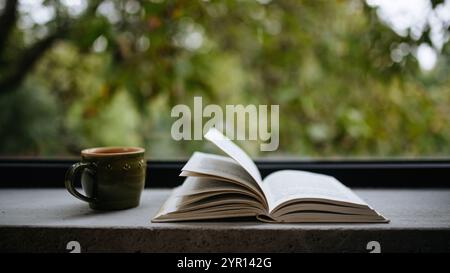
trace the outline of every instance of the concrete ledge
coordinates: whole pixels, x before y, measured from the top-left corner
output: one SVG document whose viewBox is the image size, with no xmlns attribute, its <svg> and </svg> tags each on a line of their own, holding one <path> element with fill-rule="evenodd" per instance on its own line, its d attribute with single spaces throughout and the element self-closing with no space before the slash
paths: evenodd
<svg viewBox="0 0 450 273">
<path fill-rule="evenodd" d="M 151 189 L 144 192 L 141 205 L 137 208 L 122 211 L 108 212 L 96 212 L 89 209 L 87 205 L 70 196 L 64 189 L 1 189 L 0 194 L 0 252 L 67 252 L 66 247 L 67 243 L 74 240 L 80 243 L 82 252 L 369 252 L 366 248 L 368 241 L 379 241 L 382 252 L 450 252 L 450 190 L 382 190 L 356 190 L 356 193 L 384 215 L 392 220 L 390 224 L 268 224 L 250 220 L 243 222 L 239 221 L 173 223 L 150 223 L 150 220 L 168 196 L 170 190 Z"/>
</svg>

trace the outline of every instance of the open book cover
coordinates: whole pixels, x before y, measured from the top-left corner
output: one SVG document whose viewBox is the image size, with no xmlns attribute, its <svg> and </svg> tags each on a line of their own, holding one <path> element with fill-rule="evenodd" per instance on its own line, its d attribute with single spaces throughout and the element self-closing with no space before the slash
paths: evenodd
<svg viewBox="0 0 450 273">
<path fill-rule="evenodd" d="M 266 222 L 317 223 L 321 222 L 338 223 L 386 223 L 390 221 L 377 212 L 334 177 L 310 172 L 293 170 L 284 170 L 275 172 L 262 179 L 258 168 L 246 153 L 216 129 L 212 128 L 204 137 L 213 143 L 229 157 L 197 152 L 193 154 L 179 175 L 187 177 L 182 185 L 174 189 L 172 193 L 152 221 L 157 222 L 166 222 L 245 217 L 253 217 Z"/>
</svg>

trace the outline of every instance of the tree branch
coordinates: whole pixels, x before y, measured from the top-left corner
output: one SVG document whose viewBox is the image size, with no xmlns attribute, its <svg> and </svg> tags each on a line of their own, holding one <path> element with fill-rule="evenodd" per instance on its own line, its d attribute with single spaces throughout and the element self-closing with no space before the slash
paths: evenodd
<svg viewBox="0 0 450 273">
<path fill-rule="evenodd" d="M 23 81 L 27 74 L 31 71 L 35 64 L 40 58 L 48 48 L 50 48 L 54 41 L 58 38 L 58 34 L 53 34 L 37 42 L 32 46 L 25 51 L 20 58 L 15 66 L 10 70 L 11 72 L 4 77 L 0 82 L 0 93 L 4 93 L 12 90 L 16 87 Z"/>
<path fill-rule="evenodd" d="M 10 92 L 20 85 L 27 75 L 33 68 L 35 64 L 53 44 L 57 39 L 66 37 L 72 26 L 78 21 L 84 20 L 93 14 L 94 14 L 101 1 L 98 0 L 94 1 L 90 1 L 90 3 L 83 15 L 76 20 L 69 20 L 63 23 L 52 33 L 23 51 L 10 67 L 8 70 L 10 72 L 0 78 L 0 93 Z M 0 19 L 3 20 L 9 24 L 9 30 L 4 31 L 3 23 L 0 23 L 0 31 L 0 53 L 1 51 L 2 42 L 6 45 L 7 37 L 3 35 L 3 31 L 6 34 L 11 31 L 15 23 L 17 15 L 17 0 L 9 0 L 5 9 L 5 13 Z M 15 16 L 11 18 L 11 11 Z M 3 19 L 6 15 L 7 19 Z M 15 11 L 13 12 L 13 5 Z"/>
<path fill-rule="evenodd" d="M 3 13 L 0 17 L 0 56 L 5 46 L 9 36 L 14 26 L 17 19 L 17 7 L 18 1 L 16 0 L 7 0 Z"/>
</svg>

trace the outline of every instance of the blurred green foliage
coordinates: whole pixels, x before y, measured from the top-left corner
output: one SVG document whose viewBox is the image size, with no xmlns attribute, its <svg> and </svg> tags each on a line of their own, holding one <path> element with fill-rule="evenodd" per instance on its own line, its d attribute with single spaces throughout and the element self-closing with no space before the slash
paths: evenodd
<svg viewBox="0 0 450 273">
<path fill-rule="evenodd" d="M 257 1 L 91 1 L 82 13 L 73 16 L 68 8 L 57 1 L 44 1 L 45 5 L 54 9 L 56 15 L 48 22 L 25 29 L 19 25 L 13 28 L 1 58 L 0 81 L 16 68 L 25 76 L 0 92 L 0 154 L 7 155 L 58 156 L 75 155 L 84 147 L 111 145 L 134 145 L 146 147 L 150 158 L 182 158 L 199 149 L 208 150 L 213 148 L 204 142 L 176 142 L 171 139 L 170 128 L 175 119 L 170 117 L 170 108 L 179 103 L 192 105 L 194 95 L 202 95 L 204 103 L 227 104 L 280 104 L 280 147 L 275 153 L 260 153 L 258 143 L 244 142 L 245 149 L 255 156 L 331 157 L 408 157 L 447 156 L 450 152 L 450 86 L 448 77 L 450 66 L 450 47 L 448 43 L 442 48 L 435 68 L 431 71 L 422 72 L 412 51 L 396 61 L 392 61 L 392 49 L 406 45 L 412 49 L 429 40 L 426 32 L 420 39 L 399 36 L 379 20 L 374 9 L 359 1 L 314 1 L 280 0 L 263 4 Z M 20 52 L 54 33 L 55 37 L 28 70 L 18 65 Z"/>
</svg>

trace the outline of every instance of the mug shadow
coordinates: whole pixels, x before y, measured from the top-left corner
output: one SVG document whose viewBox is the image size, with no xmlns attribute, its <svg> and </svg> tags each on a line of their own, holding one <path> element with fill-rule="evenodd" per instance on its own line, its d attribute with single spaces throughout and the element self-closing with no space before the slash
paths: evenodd
<svg viewBox="0 0 450 273">
<path fill-rule="evenodd" d="M 64 207 L 60 207 L 63 217 L 66 220 L 85 218 L 89 218 L 101 216 L 112 215 L 116 214 L 119 212 L 127 211 L 125 210 L 96 210 L 92 209 L 86 204 L 81 203 L 79 204 L 68 204 Z"/>
<path fill-rule="evenodd" d="M 132 208 L 117 210 L 97 210 L 90 208 L 88 204 L 82 203 L 73 204 L 66 204 L 63 206 L 59 207 L 60 212 L 56 217 L 65 221 L 70 221 L 74 223 L 85 220 L 90 222 L 86 223 L 95 223 L 95 219 L 99 222 L 114 222 L 118 224 L 126 224 L 126 222 L 131 220 L 133 222 L 142 218 L 149 221 L 150 217 L 154 213 L 152 207 L 148 204 L 143 203 L 136 207 Z"/>
</svg>

